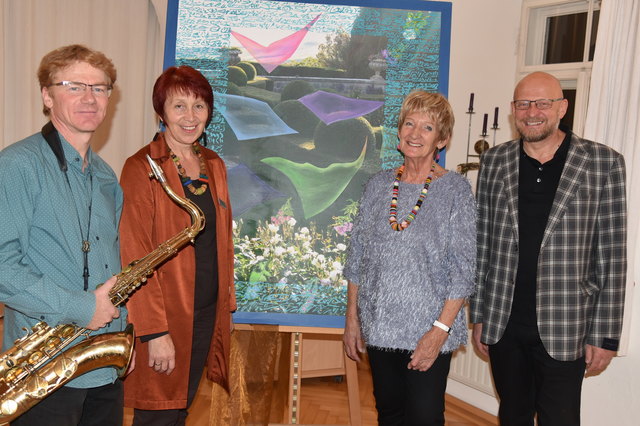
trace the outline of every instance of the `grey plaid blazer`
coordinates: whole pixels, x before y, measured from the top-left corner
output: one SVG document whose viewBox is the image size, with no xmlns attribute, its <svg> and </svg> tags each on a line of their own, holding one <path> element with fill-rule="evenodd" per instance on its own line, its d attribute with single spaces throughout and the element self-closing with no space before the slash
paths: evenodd
<svg viewBox="0 0 640 426">
<path fill-rule="evenodd" d="M 625 165 L 623 156 L 608 147 L 572 135 L 568 154 L 545 230 L 539 255 L 536 297 L 537 323 L 542 342 L 550 356 L 561 361 L 575 360 L 584 354 L 585 344 L 616 350 L 621 333 L 626 275 L 626 228 Z M 477 188 L 478 222 L 477 290 L 471 301 L 471 323 L 483 323 L 482 342 L 493 345 L 502 337 L 510 315 L 518 261 L 518 209 L 519 141 L 515 140 L 496 146 L 483 154 Z"/>
</svg>

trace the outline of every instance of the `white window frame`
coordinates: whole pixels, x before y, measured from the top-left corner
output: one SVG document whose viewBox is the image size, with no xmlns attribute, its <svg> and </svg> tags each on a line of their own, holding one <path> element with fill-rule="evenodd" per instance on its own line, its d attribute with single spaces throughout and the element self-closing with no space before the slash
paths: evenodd
<svg viewBox="0 0 640 426">
<path fill-rule="evenodd" d="M 593 12 L 600 9 L 600 0 L 523 0 L 521 18 L 521 28 L 518 46 L 517 80 L 534 71 L 546 71 L 559 79 L 563 89 L 576 89 L 576 97 L 574 107 L 573 130 L 579 137 L 583 134 L 591 75 L 592 63 L 588 58 L 590 45 L 589 41 L 592 30 Z M 584 61 L 578 62 L 551 64 L 543 64 L 547 17 L 559 16 L 587 11 L 587 18 L 583 56 Z M 527 58 L 532 64 L 527 65 Z M 548 11 L 542 10 L 549 7 Z M 526 51 L 529 44 L 530 50 Z"/>
</svg>

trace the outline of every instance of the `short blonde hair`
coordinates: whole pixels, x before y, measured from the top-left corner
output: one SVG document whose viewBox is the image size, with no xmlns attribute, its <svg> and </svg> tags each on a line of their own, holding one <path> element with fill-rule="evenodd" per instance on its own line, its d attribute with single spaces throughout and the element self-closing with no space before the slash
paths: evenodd
<svg viewBox="0 0 640 426">
<path fill-rule="evenodd" d="M 421 90 L 414 90 L 405 97 L 402 104 L 398 120 L 398 128 L 402 127 L 407 115 L 415 112 L 426 113 L 435 121 L 436 129 L 439 136 L 439 140 L 447 140 L 451 138 L 455 121 L 454 115 L 451 106 L 446 98 L 442 95 L 438 93 L 432 93 Z"/>
</svg>

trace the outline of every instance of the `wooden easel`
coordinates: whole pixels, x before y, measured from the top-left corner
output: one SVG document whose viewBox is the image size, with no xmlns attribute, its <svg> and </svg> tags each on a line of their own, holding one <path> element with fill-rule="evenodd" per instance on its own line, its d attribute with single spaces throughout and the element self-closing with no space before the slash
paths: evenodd
<svg viewBox="0 0 640 426">
<path fill-rule="evenodd" d="M 303 378 L 345 375 L 346 379 L 349 407 L 350 426 L 357 426 L 361 424 L 361 416 L 357 370 L 356 362 L 347 357 L 343 349 L 342 336 L 344 332 L 344 328 L 332 328 L 289 326 L 279 325 L 278 332 L 290 334 L 289 352 L 288 397 L 285 404 L 284 423 L 293 425 L 298 424 L 300 417 L 300 392 Z M 253 326 L 249 324 L 236 324 L 238 329 L 252 330 Z"/>
</svg>

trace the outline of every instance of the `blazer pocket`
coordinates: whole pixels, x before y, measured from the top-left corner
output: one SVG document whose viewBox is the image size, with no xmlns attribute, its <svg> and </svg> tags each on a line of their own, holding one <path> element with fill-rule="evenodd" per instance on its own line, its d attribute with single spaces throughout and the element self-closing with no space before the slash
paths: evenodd
<svg viewBox="0 0 640 426">
<path fill-rule="evenodd" d="M 580 287 L 583 294 L 587 297 L 589 297 L 599 292 L 601 290 L 600 289 L 597 283 L 591 280 L 587 279 L 580 281 Z"/>
</svg>

